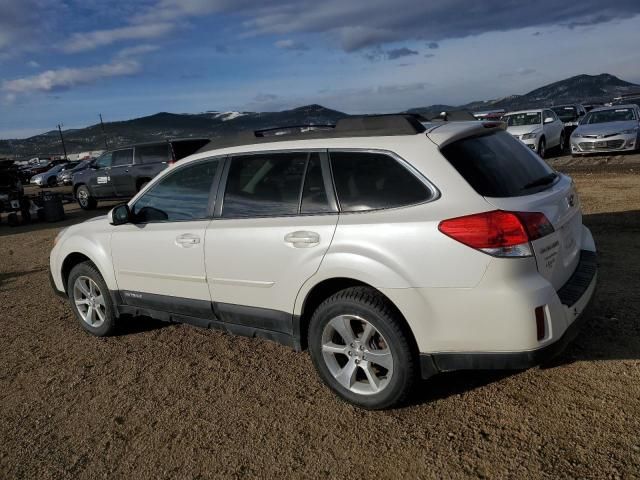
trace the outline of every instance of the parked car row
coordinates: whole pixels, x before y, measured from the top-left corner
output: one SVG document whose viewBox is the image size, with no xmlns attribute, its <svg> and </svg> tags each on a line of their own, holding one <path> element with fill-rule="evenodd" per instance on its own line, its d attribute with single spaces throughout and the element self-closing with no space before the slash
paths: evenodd
<svg viewBox="0 0 640 480">
<path fill-rule="evenodd" d="M 159 173 L 170 165 L 195 152 L 208 143 L 210 139 L 180 139 L 161 142 L 140 144 L 105 152 L 87 167 L 74 172 L 72 177 L 73 193 L 81 208 L 88 210 L 95 208 L 99 200 L 130 199 Z"/>
<path fill-rule="evenodd" d="M 501 119 L 507 123 L 507 131 L 544 158 L 549 148 L 557 148 L 562 152 L 570 146 L 572 157 L 590 153 L 603 153 L 633 151 L 640 148 L 640 107 L 635 104 L 604 106 L 593 108 L 589 110 L 580 104 L 573 104 L 541 109 L 531 109 L 506 113 Z"/>
</svg>

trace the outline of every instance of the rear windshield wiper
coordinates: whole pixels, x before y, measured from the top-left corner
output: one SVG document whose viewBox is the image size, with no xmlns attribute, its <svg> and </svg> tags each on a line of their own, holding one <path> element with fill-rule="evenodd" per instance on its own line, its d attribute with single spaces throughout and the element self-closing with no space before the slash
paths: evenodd
<svg viewBox="0 0 640 480">
<path fill-rule="evenodd" d="M 552 183 L 558 175 L 554 171 L 527 184 L 520 190 L 526 190 L 534 187 L 546 185 Z"/>
</svg>

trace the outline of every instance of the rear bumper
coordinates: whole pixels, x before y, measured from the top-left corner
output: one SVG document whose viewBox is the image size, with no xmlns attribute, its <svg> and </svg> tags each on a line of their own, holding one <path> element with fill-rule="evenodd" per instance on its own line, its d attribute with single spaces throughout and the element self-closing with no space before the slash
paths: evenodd
<svg viewBox="0 0 640 480">
<path fill-rule="evenodd" d="M 573 275 L 557 293 L 559 300 L 566 309 L 566 313 L 568 325 L 563 334 L 553 341 L 540 348 L 526 351 L 506 352 L 445 352 L 420 355 L 421 370 L 423 378 L 427 378 L 437 373 L 458 370 L 472 370 L 476 369 L 489 370 L 527 369 L 545 362 L 562 352 L 565 348 L 577 335 L 584 320 L 583 313 L 593 296 L 597 280 L 597 256 L 595 252 L 582 250 L 580 261 Z"/>
</svg>

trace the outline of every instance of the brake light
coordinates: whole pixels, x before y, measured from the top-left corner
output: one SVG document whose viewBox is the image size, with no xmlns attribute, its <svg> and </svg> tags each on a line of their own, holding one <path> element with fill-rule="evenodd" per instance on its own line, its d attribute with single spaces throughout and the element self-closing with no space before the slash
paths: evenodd
<svg viewBox="0 0 640 480">
<path fill-rule="evenodd" d="M 517 212 L 517 214 L 526 229 L 529 236 L 529 240 L 532 241 L 554 232 L 554 228 L 544 214 L 539 212 Z"/>
<path fill-rule="evenodd" d="M 511 212 L 496 210 L 442 221 L 439 225 L 439 230 L 446 235 L 472 248 L 477 249 L 494 256 L 505 257 L 523 257 L 532 256 L 531 241 L 553 232 L 553 228 L 543 213 L 519 212 Z"/>
</svg>

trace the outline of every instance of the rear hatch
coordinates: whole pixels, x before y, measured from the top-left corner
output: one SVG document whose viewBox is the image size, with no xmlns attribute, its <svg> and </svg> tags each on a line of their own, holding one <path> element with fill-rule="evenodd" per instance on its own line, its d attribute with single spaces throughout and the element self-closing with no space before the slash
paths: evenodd
<svg viewBox="0 0 640 480">
<path fill-rule="evenodd" d="M 582 217 L 578 197 L 572 179 L 554 171 L 532 151 L 504 131 L 494 131 L 481 135 L 476 135 L 456 140 L 443 146 L 440 151 L 473 188 L 495 209 L 514 212 L 542 212 L 553 227 L 553 231 L 531 242 L 539 272 L 557 289 L 564 285 L 576 269 L 580 256 L 582 234 Z"/>
</svg>

